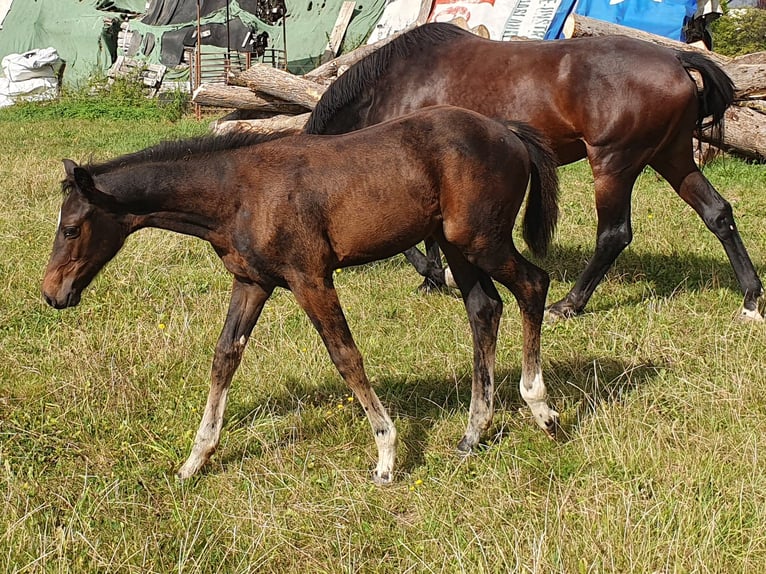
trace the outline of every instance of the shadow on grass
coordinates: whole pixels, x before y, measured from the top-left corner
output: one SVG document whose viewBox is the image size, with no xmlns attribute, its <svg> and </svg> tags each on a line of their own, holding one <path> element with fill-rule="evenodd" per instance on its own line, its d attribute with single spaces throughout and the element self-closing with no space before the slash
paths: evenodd
<svg viewBox="0 0 766 574">
<path fill-rule="evenodd" d="M 686 291 L 700 291 L 710 287 L 711 283 L 736 291 L 740 291 L 733 269 L 726 259 L 721 247 L 721 259 L 682 251 L 675 254 L 639 253 L 629 248 L 618 257 L 609 273 L 610 277 L 619 276 L 623 282 L 650 282 L 658 296 L 665 297 L 677 292 L 681 284 Z M 533 260 L 551 275 L 552 280 L 574 282 L 582 272 L 593 253 L 591 249 L 580 246 L 563 246 L 556 243 L 545 258 Z M 599 296 L 597 290 L 594 297 Z"/>
<path fill-rule="evenodd" d="M 708 289 L 712 286 L 725 288 L 737 293 L 741 292 L 733 269 L 726 258 L 722 247 L 719 258 L 681 251 L 672 254 L 640 253 L 628 248 L 618 257 L 607 276 L 626 284 L 649 283 L 657 297 L 668 297 L 679 291 L 698 292 Z M 526 250 L 522 250 L 523 256 L 548 272 L 554 281 L 574 284 L 593 255 L 593 250 L 589 247 L 553 244 L 545 258 L 534 257 Z M 375 264 L 398 269 L 412 267 L 402 255 Z M 429 295 L 459 297 L 458 290 L 432 291 Z M 604 309 L 599 303 L 599 292 L 598 287 L 593 296 L 594 306 L 590 302 L 586 309 Z M 412 290 L 417 291 L 422 279 L 412 268 Z M 639 296 L 626 298 L 625 303 L 637 304 L 646 299 Z M 367 266 L 350 268 L 351 272 L 363 272 Z M 553 304 L 553 300 L 549 299 L 547 304 Z"/>
<path fill-rule="evenodd" d="M 375 386 L 379 395 L 395 422 L 406 419 L 406 424 L 398 423 L 400 447 L 397 465 L 400 471 L 410 473 L 425 464 L 424 456 L 433 428 L 439 421 L 457 412 L 467 420 L 471 394 L 471 377 L 469 372 L 460 373 L 456 383 L 453 376 L 384 378 Z M 628 394 L 652 380 L 663 367 L 650 363 L 629 363 L 596 356 L 578 358 L 573 361 L 551 363 L 544 371 L 552 405 L 562 413 L 562 430 L 558 440 L 565 443 L 587 417 L 595 413 L 601 405 L 619 402 Z M 278 416 L 293 414 L 300 416 L 311 406 L 321 411 L 338 399 L 349 395 L 349 390 L 339 377 L 326 380 L 317 387 L 309 387 L 299 380 L 289 381 L 285 392 L 268 397 L 268 412 Z M 529 414 L 518 388 L 520 369 L 499 370 L 496 376 L 496 411 L 518 411 Z M 263 404 L 253 402 L 232 407 L 226 419 L 236 422 L 227 425 L 228 429 L 246 426 L 263 413 Z M 329 431 L 326 419 L 315 416 L 301 421 L 299 440 L 311 439 Z M 220 460 L 224 464 L 259 455 L 260 447 L 257 441 L 239 449 L 230 447 Z M 495 424 L 484 439 L 490 444 L 513 436 L 513 426 Z M 296 440 L 292 430 L 289 437 L 276 439 L 277 443 Z M 530 414 L 525 423 L 535 428 Z M 453 440 L 456 446 L 461 437 L 456 435 Z M 359 408 L 359 417 L 365 416 Z M 374 438 L 370 430 L 370 442 Z"/>
</svg>

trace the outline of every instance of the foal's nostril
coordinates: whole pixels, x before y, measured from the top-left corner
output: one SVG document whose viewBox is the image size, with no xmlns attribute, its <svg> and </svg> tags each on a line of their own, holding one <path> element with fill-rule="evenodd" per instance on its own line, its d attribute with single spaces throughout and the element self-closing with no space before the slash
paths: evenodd
<svg viewBox="0 0 766 574">
<path fill-rule="evenodd" d="M 59 302 L 53 297 L 44 292 L 43 293 L 43 297 L 47 304 L 56 309 L 62 309 L 66 307 L 66 303 L 63 304 Z"/>
</svg>

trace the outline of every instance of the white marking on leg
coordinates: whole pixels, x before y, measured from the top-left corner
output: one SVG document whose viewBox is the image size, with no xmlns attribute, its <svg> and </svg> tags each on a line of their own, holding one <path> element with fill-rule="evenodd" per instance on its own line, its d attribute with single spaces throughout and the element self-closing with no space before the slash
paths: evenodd
<svg viewBox="0 0 766 574">
<path fill-rule="evenodd" d="M 395 465 L 397 433 L 392 421 L 386 417 L 387 421 L 388 430 L 381 432 L 375 432 L 375 439 L 378 450 L 378 461 L 373 479 L 375 483 L 383 485 L 391 483 L 393 479 L 393 470 Z"/>
<path fill-rule="evenodd" d="M 455 280 L 450 268 L 448 266 L 444 271 L 444 276 L 445 284 L 449 287 L 453 289 L 458 289 L 458 286 Z"/>
<path fill-rule="evenodd" d="M 219 443 L 228 389 L 221 389 L 218 395 L 214 397 L 212 390 L 190 454 L 186 461 L 177 473 L 179 478 L 186 479 L 197 473 L 206 463 L 213 454 Z"/>
<path fill-rule="evenodd" d="M 751 321 L 760 322 L 764 321 L 764 317 L 759 311 L 757 307 L 751 310 L 743 307 L 740 314 L 740 318 L 747 321 Z"/>
<path fill-rule="evenodd" d="M 537 371 L 530 385 L 526 384 L 525 379 L 523 374 L 520 383 L 520 391 L 523 398 L 531 410 L 533 414 L 535 422 L 544 430 L 551 432 L 554 428 L 559 417 L 559 413 L 549 407 L 547 403 L 547 390 L 545 386 L 541 372 Z"/>
</svg>

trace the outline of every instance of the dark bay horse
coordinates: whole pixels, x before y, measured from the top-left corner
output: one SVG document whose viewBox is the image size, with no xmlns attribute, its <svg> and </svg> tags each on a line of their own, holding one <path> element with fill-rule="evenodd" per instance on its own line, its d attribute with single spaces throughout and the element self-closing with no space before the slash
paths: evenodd
<svg viewBox="0 0 766 574">
<path fill-rule="evenodd" d="M 64 197 L 52 252 L 43 281 L 43 297 L 56 309 L 77 305 L 85 288 L 121 248 L 129 235 L 143 227 L 158 227 L 208 240 L 234 278 L 229 310 L 213 357 L 211 389 L 191 453 L 178 475 L 185 479 L 200 470 L 218 445 L 228 390 L 247 342 L 267 299 L 276 287 L 288 288 L 312 321 L 339 372 L 362 405 L 372 427 L 379 453 L 374 480 L 383 484 L 392 480 L 397 430 L 368 381 L 361 357 L 350 332 L 333 284 L 333 270 L 392 256 L 432 235 L 440 243 L 462 294 L 472 331 L 474 347 L 472 394 L 467 429 L 458 447 L 466 452 L 475 446 L 492 421 L 495 348 L 503 303 L 492 281 L 493 277 L 513 293 L 521 310 L 523 329 L 521 392 L 539 426 L 553 434 L 559 415 L 548 406 L 540 359 L 540 335 L 549 280 L 547 273 L 521 257 L 512 240 L 512 228 L 530 184 L 524 219 L 524 237 L 533 252 L 544 253 L 554 231 L 558 213 L 555 156 L 534 131 L 519 123 L 496 122 L 469 110 L 440 106 L 342 136 L 282 135 L 270 138 L 241 135 L 167 143 L 100 164 L 81 167 L 65 159 Z"/>
<path fill-rule="evenodd" d="M 719 127 L 725 110 L 733 101 L 733 84 L 726 74 L 704 55 L 689 51 L 677 51 L 622 36 L 546 41 L 493 42 L 446 23 L 433 23 L 406 32 L 353 65 L 326 90 L 307 122 L 305 132 L 335 134 L 356 130 L 433 104 L 450 104 L 478 111 L 487 116 L 518 120 L 530 124 L 549 139 L 561 165 L 587 157 L 593 171 L 598 222 L 595 253 L 569 293 L 547 309 L 551 318 L 566 318 L 580 313 L 617 257 L 632 240 L 631 195 L 636 178 L 647 164 L 657 171 L 698 214 L 723 245 L 744 294 L 743 317 L 762 321 L 757 302 L 764 289 L 738 232 L 730 206 L 711 185 L 694 163 L 692 137 L 710 115 L 712 126 Z M 413 247 L 406 255 L 431 285 L 444 284 L 437 246 L 428 260 Z M 705 85 L 699 90 L 688 70 L 698 71 Z"/>
</svg>

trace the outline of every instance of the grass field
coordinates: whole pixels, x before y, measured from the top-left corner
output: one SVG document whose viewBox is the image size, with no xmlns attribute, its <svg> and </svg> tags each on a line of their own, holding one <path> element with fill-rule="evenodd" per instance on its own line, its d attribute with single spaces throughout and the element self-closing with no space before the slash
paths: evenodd
<svg viewBox="0 0 766 574">
<path fill-rule="evenodd" d="M 402 257 L 339 273 L 335 281 L 372 382 L 393 416 L 400 436 L 398 473 L 394 485 L 380 489 L 369 482 L 376 451 L 366 418 L 348 393 L 315 332 L 288 292 L 277 292 L 264 311 L 233 384 L 220 449 L 200 476 L 180 484 L 173 474 L 186 457 L 204 405 L 213 350 L 228 302 L 230 279 L 210 247 L 198 240 L 151 229 L 138 233 L 89 288 L 78 308 L 56 312 L 40 298 L 40 283 L 51 246 L 60 199 L 61 159 L 104 159 L 172 137 L 206 132 L 205 124 L 148 120 L 30 120 L 0 117 L 0 533 L 0 572 L 473 572 L 758 572 L 766 562 L 766 429 L 766 325 L 734 321 L 742 298 L 722 247 L 694 213 L 649 169 L 638 179 L 633 200 L 635 239 L 594 295 L 585 315 L 543 329 L 544 375 L 568 436 L 552 443 L 537 429 L 519 396 L 520 330 L 518 309 L 508 293 L 498 352 L 498 412 L 481 452 L 462 458 L 454 449 L 465 427 L 470 396 L 471 339 L 461 302 L 456 297 L 417 295 L 418 278 Z M 591 254 L 595 225 L 590 171 L 582 162 L 562 169 L 562 217 L 552 254 L 540 262 L 552 275 L 550 301 L 565 294 Z M 760 275 L 766 275 L 766 168 L 724 158 L 705 169 L 713 184 L 732 202 L 742 236 Z"/>
</svg>

